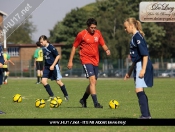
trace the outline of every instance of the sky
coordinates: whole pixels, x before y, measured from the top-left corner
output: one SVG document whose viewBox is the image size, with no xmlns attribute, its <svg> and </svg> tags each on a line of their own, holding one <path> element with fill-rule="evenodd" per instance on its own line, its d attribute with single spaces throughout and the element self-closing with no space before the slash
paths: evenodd
<svg viewBox="0 0 175 132">
<path fill-rule="evenodd" d="M 45 35 L 49 37 L 49 30 L 52 30 L 55 25 L 58 21 L 62 21 L 67 13 L 69 13 L 71 10 L 76 8 L 76 7 L 80 8 L 88 4 L 93 3 L 97 0 L 44 0 L 32 13 L 32 19 L 30 19 L 36 27 L 37 29 L 37 31 L 33 33 L 32 40 L 37 41 L 40 35 Z M 10 16 L 10 14 L 12 14 L 15 9 L 17 9 L 24 0 L 0 0 L 0 10 L 6 13 Z M 4 18 L 4 19 L 9 17 L 8 16 Z M 46 18 L 47 15 L 47 20 Z"/>
</svg>

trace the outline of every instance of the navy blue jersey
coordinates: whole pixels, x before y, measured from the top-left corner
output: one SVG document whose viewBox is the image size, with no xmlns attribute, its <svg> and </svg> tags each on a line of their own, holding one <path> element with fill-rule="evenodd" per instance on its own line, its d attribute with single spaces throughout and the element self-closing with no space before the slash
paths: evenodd
<svg viewBox="0 0 175 132">
<path fill-rule="evenodd" d="M 44 57 L 45 59 L 45 66 L 51 66 L 53 63 L 56 57 L 59 55 L 57 49 L 51 44 L 50 44 L 46 47 L 44 47 L 42 48 Z"/>
<path fill-rule="evenodd" d="M 145 40 L 139 32 L 137 32 L 132 38 L 131 42 L 130 43 L 130 54 L 132 62 L 136 62 L 135 63 L 139 61 L 141 61 L 143 56 L 149 56 L 149 55 L 146 42 Z"/>
<path fill-rule="evenodd" d="M 0 47 L 0 63 L 4 64 L 4 63 L 3 50 L 1 44 Z"/>
<path fill-rule="evenodd" d="M 0 63 L 3 64 L 4 64 L 3 50 L 1 44 L 0 46 Z M 3 79 L 3 68 L 0 68 L 0 85 L 2 85 Z"/>
<path fill-rule="evenodd" d="M 152 87 L 153 85 L 153 68 L 152 63 L 149 58 L 149 55 L 147 45 L 145 40 L 139 32 L 138 31 L 135 35 L 134 34 L 130 43 L 130 54 L 132 62 L 136 63 L 136 65 L 134 69 L 134 75 L 133 73 L 134 79 L 138 78 L 138 82 L 137 80 L 136 83 L 137 86 L 140 82 L 143 86 L 143 83 L 141 82 L 139 77 L 138 77 L 142 66 L 142 62 L 143 60 L 142 61 L 143 56 L 148 56 L 148 60 L 146 68 L 146 71 L 144 75 L 144 80 L 145 82 L 147 87 Z M 140 63 L 140 66 L 137 65 Z M 138 70 L 138 74 L 137 72 Z"/>
</svg>

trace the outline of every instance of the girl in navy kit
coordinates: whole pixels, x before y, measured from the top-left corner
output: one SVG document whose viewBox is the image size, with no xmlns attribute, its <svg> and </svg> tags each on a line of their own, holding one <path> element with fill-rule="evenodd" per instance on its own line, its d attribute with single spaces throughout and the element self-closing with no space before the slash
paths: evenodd
<svg viewBox="0 0 175 132">
<path fill-rule="evenodd" d="M 63 93 L 66 101 L 68 101 L 68 94 L 65 86 L 63 82 L 61 81 L 62 77 L 59 66 L 59 62 L 60 56 L 56 48 L 51 44 L 49 42 L 46 36 L 45 35 L 41 35 L 43 36 L 40 36 L 39 41 L 42 46 L 43 46 L 42 50 L 43 50 L 44 59 L 45 63 L 42 80 L 42 84 L 43 84 L 46 90 L 49 95 L 49 97 L 48 101 L 51 101 L 54 97 L 54 95 L 50 86 L 48 83 L 48 79 L 55 80 L 58 85 L 60 86 L 61 90 Z"/>
<path fill-rule="evenodd" d="M 153 67 L 151 62 L 149 58 L 149 55 L 147 46 L 146 42 L 144 38 L 144 32 L 142 31 L 142 27 L 140 22 L 134 18 L 127 18 L 124 23 L 125 31 L 128 33 L 133 35 L 130 44 L 130 54 L 132 62 L 132 65 L 128 72 L 125 76 L 124 79 L 125 80 L 130 77 L 130 76 L 133 70 L 134 72 L 133 77 L 134 75 L 135 89 L 136 87 L 135 91 L 137 95 L 141 113 L 140 119 L 151 119 L 151 117 L 148 104 L 148 99 L 144 91 L 144 88 L 153 86 Z"/>
</svg>

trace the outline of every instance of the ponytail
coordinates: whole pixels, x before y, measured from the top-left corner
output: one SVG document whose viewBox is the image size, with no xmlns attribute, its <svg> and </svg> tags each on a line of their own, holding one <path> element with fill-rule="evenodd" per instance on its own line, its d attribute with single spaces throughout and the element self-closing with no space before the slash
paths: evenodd
<svg viewBox="0 0 175 132">
<path fill-rule="evenodd" d="M 136 20 L 136 25 L 135 25 L 137 30 L 138 30 L 143 37 L 145 36 L 145 35 L 142 29 L 142 25 L 141 25 L 140 21 Z"/>
<path fill-rule="evenodd" d="M 145 35 L 142 29 L 142 25 L 141 25 L 140 21 L 139 21 L 134 18 L 129 18 L 124 21 L 126 21 L 130 24 L 133 24 L 135 27 L 140 33 L 144 38 L 144 36 Z"/>
</svg>

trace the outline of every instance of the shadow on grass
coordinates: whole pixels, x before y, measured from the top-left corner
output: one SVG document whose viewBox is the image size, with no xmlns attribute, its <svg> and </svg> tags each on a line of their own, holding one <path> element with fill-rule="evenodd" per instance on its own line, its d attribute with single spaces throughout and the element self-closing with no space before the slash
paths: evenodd
<svg viewBox="0 0 175 132">
<path fill-rule="evenodd" d="M 139 118 L 135 118 L 125 117 L 109 117 L 109 119 L 137 119 Z"/>
<path fill-rule="evenodd" d="M 71 108 L 69 109 L 74 108 L 89 109 L 97 109 L 100 110 L 98 109 L 104 110 L 102 108 L 98 108 L 90 107 L 85 108 L 81 106 L 71 106 L 65 107 L 65 106 L 61 108 Z"/>
</svg>

